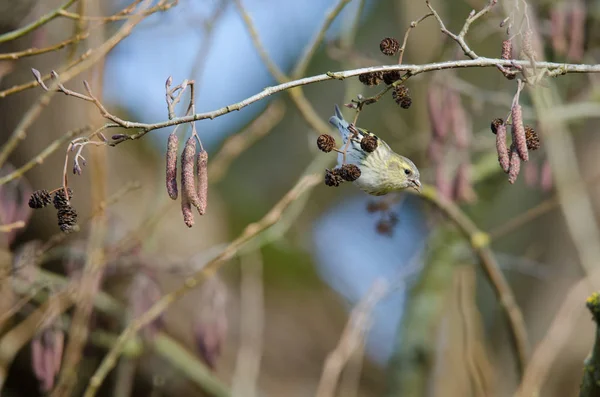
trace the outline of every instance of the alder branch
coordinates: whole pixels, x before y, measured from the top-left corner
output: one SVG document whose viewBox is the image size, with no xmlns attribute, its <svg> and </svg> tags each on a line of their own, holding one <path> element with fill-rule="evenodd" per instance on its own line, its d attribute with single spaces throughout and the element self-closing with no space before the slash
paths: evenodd
<svg viewBox="0 0 600 397">
<path fill-rule="evenodd" d="M 241 101 L 212 111 L 179 117 L 156 123 L 146 123 L 123 120 L 108 111 L 105 117 L 114 122 L 103 125 L 103 129 L 115 128 L 120 127 L 126 129 L 137 129 L 141 131 L 131 134 L 120 134 L 119 138 L 107 143 L 112 147 L 125 141 L 140 139 L 150 131 L 206 119 L 213 119 L 243 108 L 274 94 L 302 86 L 332 80 L 342 80 L 365 73 L 393 71 L 407 72 L 412 77 L 422 73 L 444 70 L 464 68 L 481 68 L 503 66 L 513 66 L 519 67 L 530 66 L 531 62 L 527 60 L 508 60 L 493 58 L 479 57 L 475 59 L 438 62 L 418 65 L 400 64 L 377 66 L 334 72 L 330 72 L 287 82 L 263 89 L 262 91 Z M 600 73 L 600 64 L 576 64 L 549 62 L 535 62 L 536 67 L 550 71 L 557 71 L 557 75 L 562 75 L 570 73 Z"/>
<path fill-rule="evenodd" d="M 0 36 L 0 43 L 9 41 L 14 40 L 25 35 L 26 34 L 31 32 L 51 21 L 59 16 L 61 11 L 66 9 L 79 0 L 69 0 L 61 6 L 55 9 L 44 15 L 35 21 L 23 27 L 13 31 L 5 33 Z"/>
<path fill-rule="evenodd" d="M 42 48 L 31 48 L 21 51 L 14 52 L 10 53 L 0 54 L 0 60 L 14 60 L 26 57 L 39 55 L 59 50 L 65 47 L 79 42 L 88 38 L 89 36 L 89 32 L 85 32 L 80 34 L 63 41 L 51 46 Z"/>
</svg>

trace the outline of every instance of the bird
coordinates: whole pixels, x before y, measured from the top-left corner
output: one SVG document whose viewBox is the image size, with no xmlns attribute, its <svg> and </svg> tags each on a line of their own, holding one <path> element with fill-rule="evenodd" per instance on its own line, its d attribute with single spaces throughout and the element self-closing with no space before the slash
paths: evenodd
<svg viewBox="0 0 600 397">
<path fill-rule="evenodd" d="M 342 137 L 343 142 L 342 151 L 350 139 L 346 154 L 338 153 L 338 165 L 352 164 L 360 168 L 360 175 L 353 183 L 363 191 L 371 195 L 380 196 L 396 191 L 412 188 L 419 192 L 421 191 L 420 173 L 413 161 L 394 152 L 387 143 L 368 130 L 356 127 L 345 120 L 337 103 L 334 110 L 335 114 L 329 118 L 329 123 L 338 129 Z"/>
</svg>

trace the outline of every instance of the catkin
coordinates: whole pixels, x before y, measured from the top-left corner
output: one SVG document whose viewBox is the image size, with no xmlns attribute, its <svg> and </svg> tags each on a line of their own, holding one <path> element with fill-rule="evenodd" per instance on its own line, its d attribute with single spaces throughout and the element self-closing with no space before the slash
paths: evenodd
<svg viewBox="0 0 600 397">
<path fill-rule="evenodd" d="M 181 200 L 181 207 L 184 220 L 184 222 L 190 229 L 194 224 L 194 216 L 192 210 L 191 204 L 185 194 L 183 194 Z"/>
<path fill-rule="evenodd" d="M 512 43 L 510 39 L 507 39 L 502 42 L 502 46 L 501 59 L 508 60 L 512 59 Z"/>
<path fill-rule="evenodd" d="M 197 193 L 199 201 L 199 205 L 197 208 L 201 216 L 205 214 L 207 205 L 208 185 L 208 170 L 207 166 L 208 158 L 208 154 L 205 150 L 201 150 L 197 156 L 197 167 L 196 171 L 197 175 Z"/>
<path fill-rule="evenodd" d="M 512 137 L 513 143 L 520 158 L 524 161 L 528 161 L 528 151 L 527 146 L 525 129 L 523 124 L 522 113 L 522 109 L 520 104 L 516 103 L 512 107 L 511 111 L 512 125 Z"/>
<path fill-rule="evenodd" d="M 166 186 L 168 194 L 171 199 L 176 200 L 178 196 L 177 177 L 177 161 L 178 139 L 177 135 L 175 133 L 171 133 L 168 138 L 166 158 Z"/>
<path fill-rule="evenodd" d="M 516 181 L 520 171 L 521 160 L 516 149 L 514 145 L 511 145 L 510 162 L 508 177 L 509 183 L 514 184 Z"/>
<path fill-rule="evenodd" d="M 498 160 L 501 167 L 504 172 L 508 174 L 509 168 L 509 157 L 508 150 L 506 142 L 506 124 L 501 124 L 496 127 L 496 147 L 498 156 Z"/>
<path fill-rule="evenodd" d="M 198 208 L 199 201 L 196 189 L 194 168 L 195 164 L 196 140 L 192 135 L 186 142 L 181 158 L 181 165 L 182 169 L 181 176 L 182 202 L 182 211 L 186 224 L 189 228 L 193 223 L 193 216 L 188 212 L 191 212 L 191 204 Z"/>
</svg>

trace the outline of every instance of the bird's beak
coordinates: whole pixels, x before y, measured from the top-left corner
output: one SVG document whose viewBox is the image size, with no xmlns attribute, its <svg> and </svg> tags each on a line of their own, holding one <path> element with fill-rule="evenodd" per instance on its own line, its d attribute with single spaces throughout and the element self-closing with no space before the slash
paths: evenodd
<svg viewBox="0 0 600 397">
<path fill-rule="evenodd" d="M 416 191 L 420 193 L 421 191 L 421 182 L 417 179 L 411 179 L 410 181 L 412 185 L 412 186 Z"/>
</svg>

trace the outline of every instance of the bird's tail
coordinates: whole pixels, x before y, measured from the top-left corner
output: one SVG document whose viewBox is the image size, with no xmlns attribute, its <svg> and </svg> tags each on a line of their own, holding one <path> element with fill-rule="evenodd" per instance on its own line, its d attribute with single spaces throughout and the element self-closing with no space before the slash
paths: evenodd
<svg viewBox="0 0 600 397">
<path fill-rule="evenodd" d="M 336 104 L 334 109 L 335 114 L 329 118 L 329 123 L 338 128 L 339 131 L 342 137 L 344 142 L 346 142 L 351 133 L 349 129 L 349 124 L 344 118 L 338 105 Z"/>
</svg>

